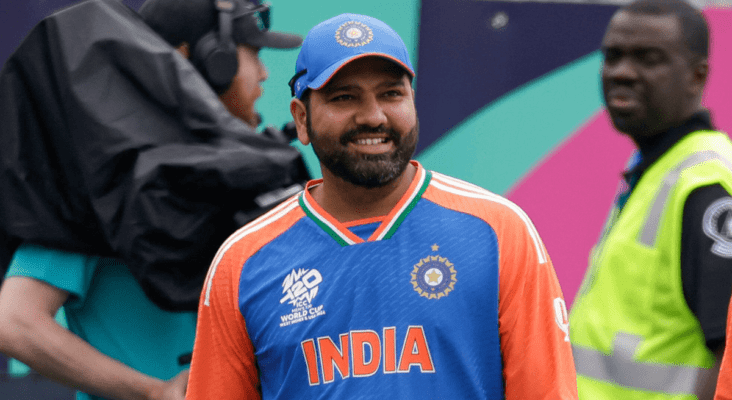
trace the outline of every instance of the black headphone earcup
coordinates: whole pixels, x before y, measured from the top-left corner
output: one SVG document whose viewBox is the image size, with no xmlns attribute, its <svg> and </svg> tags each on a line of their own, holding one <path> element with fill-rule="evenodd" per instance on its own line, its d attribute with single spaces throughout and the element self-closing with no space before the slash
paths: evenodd
<svg viewBox="0 0 732 400">
<path fill-rule="evenodd" d="M 194 64 L 213 88 L 220 93 L 227 89 L 238 70 L 238 56 L 236 46 L 232 45 L 228 46 L 220 42 L 215 31 L 213 31 L 204 35 L 197 43 L 193 51 L 192 60 Z"/>
</svg>

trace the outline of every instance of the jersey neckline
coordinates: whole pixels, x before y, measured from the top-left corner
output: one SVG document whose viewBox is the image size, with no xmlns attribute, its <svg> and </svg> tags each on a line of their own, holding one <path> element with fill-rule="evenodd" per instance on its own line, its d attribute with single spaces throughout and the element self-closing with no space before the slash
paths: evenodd
<svg viewBox="0 0 732 400">
<path fill-rule="evenodd" d="M 401 223 L 412 210 L 428 186 L 432 176 L 431 172 L 426 170 L 416 161 L 412 159 L 411 164 L 417 167 L 417 171 L 408 189 L 389 213 L 384 217 L 380 225 L 366 241 L 353 233 L 348 228 L 348 223 L 341 223 L 317 204 L 310 193 L 311 188 L 322 183 L 322 179 L 310 181 L 298 197 L 299 204 L 307 216 L 336 241 L 342 246 L 346 246 L 361 243 L 378 241 L 388 239 L 395 233 Z"/>
</svg>

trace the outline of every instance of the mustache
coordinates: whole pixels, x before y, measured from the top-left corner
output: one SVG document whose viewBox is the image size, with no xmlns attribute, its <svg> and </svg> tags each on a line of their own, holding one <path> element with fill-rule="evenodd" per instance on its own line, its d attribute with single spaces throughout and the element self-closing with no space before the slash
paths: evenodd
<svg viewBox="0 0 732 400">
<path fill-rule="evenodd" d="M 393 128 L 387 128 L 382 125 L 377 127 L 361 126 L 355 128 L 346 132 L 342 135 L 340 139 L 340 143 L 345 146 L 350 142 L 353 141 L 356 136 L 360 134 L 379 133 L 386 133 L 389 140 L 393 141 L 395 145 L 399 145 L 401 137 Z"/>
</svg>

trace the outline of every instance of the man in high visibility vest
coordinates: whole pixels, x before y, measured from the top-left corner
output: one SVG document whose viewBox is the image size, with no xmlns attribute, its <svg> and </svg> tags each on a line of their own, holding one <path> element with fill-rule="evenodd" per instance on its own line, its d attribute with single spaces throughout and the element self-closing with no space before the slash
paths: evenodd
<svg viewBox="0 0 732 400">
<path fill-rule="evenodd" d="M 712 399 L 724 344 L 726 313 L 732 285 L 732 144 L 726 134 L 714 130 L 709 112 L 702 106 L 701 100 L 708 73 L 708 27 L 701 12 L 681 0 L 640 0 L 623 7 L 612 17 L 602 43 L 604 58 L 602 77 L 604 99 L 612 122 L 616 129 L 633 140 L 638 149 L 631 159 L 610 217 L 599 242 L 592 251 L 589 269 L 569 317 L 580 399 Z"/>
</svg>

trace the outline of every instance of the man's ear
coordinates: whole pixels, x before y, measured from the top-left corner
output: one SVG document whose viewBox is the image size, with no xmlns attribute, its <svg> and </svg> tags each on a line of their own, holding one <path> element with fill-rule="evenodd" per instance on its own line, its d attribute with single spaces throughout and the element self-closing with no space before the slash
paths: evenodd
<svg viewBox="0 0 732 400">
<path fill-rule="evenodd" d="M 705 58 L 698 61 L 693 65 L 692 70 L 692 89 L 695 95 L 701 97 L 706 83 L 709 71 L 709 67 L 708 60 Z"/>
<path fill-rule="evenodd" d="M 308 145 L 310 142 L 307 131 L 307 112 L 306 105 L 299 99 L 296 98 L 291 101 L 290 107 L 291 114 L 296 125 L 298 140 L 304 145 Z"/>
<path fill-rule="evenodd" d="M 176 47 L 175 46 L 176 51 L 178 51 L 184 58 L 189 59 L 190 57 L 190 46 L 187 42 L 183 42 Z"/>
</svg>

